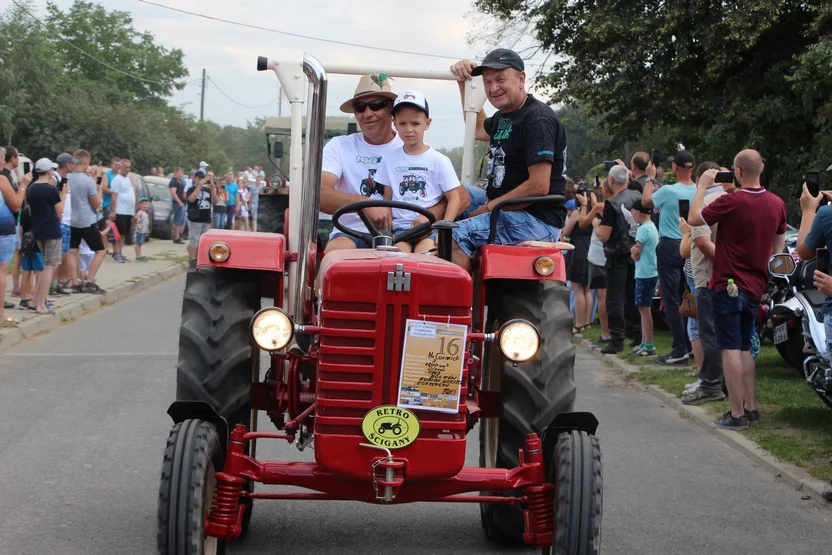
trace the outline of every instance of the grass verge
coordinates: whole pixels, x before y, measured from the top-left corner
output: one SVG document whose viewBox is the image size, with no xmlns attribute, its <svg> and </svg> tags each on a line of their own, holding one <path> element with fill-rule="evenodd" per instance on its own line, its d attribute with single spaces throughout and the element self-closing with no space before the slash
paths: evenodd
<svg viewBox="0 0 832 555">
<path fill-rule="evenodd" d="M 812 476 L 818 480 L 832 481 L 832 412 L 807 385 L 801 374 L 785 363 L 771 344 L 764 344 L 756 361 L 758 406 L 761 414 L 761 423 L 742 433 L 774 456 L 804 469 Z M 642 367 L 640 372 L 629 377 L 645 384 L 655 385 L 679 398 L 685 385 L 696 379 L 690 368 L 651 369 Z M 654 341 L 659 353 L 669 352 L 671 342 L 669 332 L 659 330 Z M 710 403 L 700 406 L 716 417 L 729 409 L 728 400 Z M 643 366 L 654 359 L 624 354 L 621 358 L 628 362 Z M 600 336 L 600 326 L 581 334 L 592 342 Z"/>
</svg>

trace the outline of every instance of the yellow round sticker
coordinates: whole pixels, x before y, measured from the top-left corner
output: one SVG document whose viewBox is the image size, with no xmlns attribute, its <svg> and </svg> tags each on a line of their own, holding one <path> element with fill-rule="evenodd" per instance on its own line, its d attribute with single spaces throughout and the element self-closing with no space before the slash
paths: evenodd
<svg viewBox="0 0 832 555">
<path fill-rule="evenodd" d="M 414 413 L 406 409 L 389 405 L 374 408 L 365 415 L 362 422 L 362 431 L 367 440 L 372 444 L 390 449 L 399 449 L 409 445 L 415 441 L 420 432 L 420 422 Z"/>
</svg>

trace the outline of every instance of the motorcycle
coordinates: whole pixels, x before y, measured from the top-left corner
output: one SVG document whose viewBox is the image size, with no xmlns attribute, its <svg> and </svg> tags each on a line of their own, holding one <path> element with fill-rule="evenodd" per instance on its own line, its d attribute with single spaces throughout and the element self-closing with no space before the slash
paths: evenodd
<svg viewBox="0 0 832 555">
<path fill-rule="evenodd" d="M 784 291 L 780 302 L 773 305 L 771 309 L 771 320 L 773 327 L 773 342 L 784 359 L 797 369 L 824 403 L 832 409 L 832 368 L 828 359 L 822 309 L 825 298 L 813 285 L 813 277 L 817 264 L 816 260 L 796 261 L 792 254 L 776 254 L 769 259 L 769 272 L 776 279 L 783 280 L 791 286 L 790 291 Z"/>
</svg>

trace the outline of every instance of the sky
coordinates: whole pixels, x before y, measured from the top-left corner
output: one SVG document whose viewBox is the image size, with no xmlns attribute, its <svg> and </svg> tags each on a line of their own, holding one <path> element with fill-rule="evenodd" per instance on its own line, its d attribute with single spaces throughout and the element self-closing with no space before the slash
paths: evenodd
<svg viewBox="0 0 832 555">
<path fill-rule="evenodd" d="M 203 67 L 222 91 L 239 103 L 262 108 L 245 108 L 229 99 L 211 83 L 206 86 L 205 117 L 222 125 L 245 127 L 247 121 L 257 117 L 278 115 L 279 82 L 273 72 L 256 72 L 256 59 L 261 55 L 280 60 L 301 60 L 304 52 L 314 55 L 326 68 L 327 64 L 353 64 L 378 68 L 447 69 L 454 60 L 420 55 L 401 54 L 335 44 L 251 29 L 176 12 L 134 0 L 97 0 L 108 9 L 131 12 L 134 28 L 154 33 L 158 43 L 166 47 L 182 49 L 189 73 L 188 81 L 200 78 Z M 468 40 L 477 19 L 470 0 L 422 0 L 418 2 L 351 0 L 151 0 L 156 3 L 210 16 L 298 34 L 378 47 L 455 57 L 481 58 L 493 45 L 481 43 L 469 45 Z M 464 130 L 458 86 L 450 81 L 395 79 L 392 84 L 394 92 L 412 88 L 423 92 L 430 103 L 433 122 L 425 138 L 426 143 L 436 148 L 450 148 L 462 145 Z M 353 95 L 359 77 L 346 75 L 329 75 L 327 115 L 342 115 L 337 107 Z M 198 116 L 200 106 L 200 85 L 196 82 L 173 95 L 168 101 Z M 36 0 L 34 5 L 39 15 L 44 13 L 47 0 Z M 72 0 L 52 0 L 64 11 L 72 4 Z M 283 102 L 283 116 L 289 115 L 288 103 Z M 491 114 L 494 110 L 486 102 L 486 111 Z"/>
</svg>

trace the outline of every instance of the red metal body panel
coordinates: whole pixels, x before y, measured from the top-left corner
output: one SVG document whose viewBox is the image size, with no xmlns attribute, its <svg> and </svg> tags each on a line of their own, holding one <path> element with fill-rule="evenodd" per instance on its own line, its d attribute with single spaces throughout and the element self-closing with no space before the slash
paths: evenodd
<svg viewBox="0 0 832 555">
<path fill-rule="evenodd" d="M 346 250 L 329 253 L 322 262 L 322 302 L 320 318 L 320 340 L 315 421 L 316 460 L 321 470 L 365 480 L 370 478 L 372 462 L 378 458 L 378 452 L 357 446 L 366 441 L 361 431 L 361 422 L 366 413 L 379 405 L 396 404 L 406 319 L 418 319 L 471 326 L 472 280 L 464 270 L 438 258 L 421 255 L 398 256 L 372 250 Z M 452 414 L 412 409 L 420 420 L 421 434 L 413 444 L 395 451 L 396 457 L 407 461 L 407 480 L 439 479 L 456 475 L 464 465 L 467 406 L 462 401 L 458 413 Z M 388 272 L 395 272 L 398 265 L 411 274 L 410 291 L 387 291 Z M 467 370 L 463 376 L 462 399 L 468 394 Z"/>
<path fill-rule="evenodd" d="M 536 247 L 516 245 L 486 245 L 481 248 L 479 255 L 482 280 L 497 279 L 541 280 L 566 282 L 566 271 L 565 260 L 561 251 L 552 247 Z M 533 265 L 535 260 L 541 256 L 548 256 L 552 258 L 555 264 L 555 269 L 552 275 L 544 277 L 534 272 Z"/>
<path fill-rule="evenodd" d="M 282 273 L 284 268 L 284 249 L 285 241 L 283 236 L 279 234 L 246 232 L 240 231 L 216 230 L 212 229 L 201 236 L 198 247 L 197 262 L 197 267 L 210 266 L 251 270 L 262 270 Z M 230 247 L 230 257 L 224 262 L 215 262 L 210 259 L 208 252 L 209 247 L 216 242 L 224 242 Z"/>
</svg>

